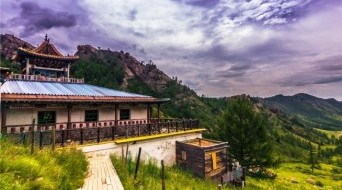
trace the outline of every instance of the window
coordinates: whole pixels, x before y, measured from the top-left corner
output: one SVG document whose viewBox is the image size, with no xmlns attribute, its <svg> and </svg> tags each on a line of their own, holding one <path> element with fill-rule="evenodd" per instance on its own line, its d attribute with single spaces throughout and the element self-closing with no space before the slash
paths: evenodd
<svg viewBox="0 0 342 190">
<path fill-rule="evenodd" d="M 216 152 L 214 152 L 211 154 L 212 160 L 212 169 L 215 170 L 217 169 L 217 157 Z"/>
<path fill-rule="evenodd" d="M 85 110 L 85 122 L 92 121 L 98 121 L 98 110 Z"/>
<path fill-rule="evenodd" d="M 130 110 L 128 109 L 120 109 L 120 120 L 129 120 L 130 118 Z"/>
<path fill-rule="evenodd" d="M 56 112 L 54 111 L 39 111 L 38 114 L 38 124 L 49 124 L 56 123 Z"/>
</svg>

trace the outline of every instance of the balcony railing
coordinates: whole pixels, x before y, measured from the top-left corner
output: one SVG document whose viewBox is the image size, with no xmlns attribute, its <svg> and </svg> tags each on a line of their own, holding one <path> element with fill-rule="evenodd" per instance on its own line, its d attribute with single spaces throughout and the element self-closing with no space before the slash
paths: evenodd
<svg viewBox="0 0 342 190">
<path fill-rule="evenodd" d="M 84 79 L 71 78 L 63 77 L 55 78 L 51 77 L 47 77 L 39 75 L 33 75 L 15 74 L 11 74 L 5 79 L 10 80 L 21 80 L 38 81 L 44 81 L 61 82 L 78 83 L 84 83 Z"/>
<path fill-rule="evenodd" d="M 110 140 L 151 135 L 157 134 L 168 133 L 183 131 L 199 128 L 199 121 L 196 119 L 150 119 L 148 123 L 146 119 L 138 119 L 136 120 L 123 120 L 116 121 L 112 120 L 92 122 L 81 122 L 59 123 L 39 125 L 35 124 L 19 125 L 7 125 L 6 128 L 7 133 L 6 136 L 16 143 L 22 143 L 31 142 L 32 136 L 35 135 L 35 140 L 40 146 L 51 145 L 53 141 L 53 131 L 55 132 L 55 143 L 63 147 L 66 142 L 73 142 L 73 144 L 82 144 L 88 142 L 100 142 L 106 140 Z"/>
</svg>

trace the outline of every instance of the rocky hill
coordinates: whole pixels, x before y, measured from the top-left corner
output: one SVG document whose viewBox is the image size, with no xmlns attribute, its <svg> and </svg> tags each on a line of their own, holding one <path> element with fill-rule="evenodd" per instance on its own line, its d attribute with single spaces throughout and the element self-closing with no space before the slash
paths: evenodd
<svg viewBox="0 0 342 190">
<path fill-rule="evenodd" d="M 162 92 L 165 88 L 167 83 L 171 81 L 171 78 L 164 73 L 155 66 L 152 62 L 148 64 L 144 65 L 143 63 L 138 61 L 132 56 L 127 52 L 120 51 L 120 52 L 108 50 L 103 50 L 94 48 L 90 45 L 78 45 L 76 55 L 80 56 L 81 60 L 88 60 L 92 57 L 96 57 L 100 59 L 111 59 L 116 60 L 119 65 L 123 66 L 125 74 L 123 81 L 121 85 L 122 88 L 127 88 L 129 79 L 137 78 L 157 92 Z"/>
<path fill-rule="evenodd" d="M 75 54 L 80 56 L 80 60 L 75 63 L 71 68 L 71 73 L 73 77 L 80 78 L 84 78 L 86 83 L 143 94 L 150 95 L 161 98 L 170 98 L 170 101 L 162 105 L 162 110 L 164 117 L 189 118 L 195 118 L 199 119 L 202 126 L 207 128 L 210 135 L 210 130 L 216 125 L 216 121 L 228 103 L 230 98 L 220 98 L 200 97 L 192 90 L 175 77 L 170 77 L 158 68 L 152 61 L 146 64 L 137 60 L 127 52 L 107 50 L 96 48 L 90 45 L 79 45 Z M 295 159 L 305 156 L 305 152 L 309 147 L 309 143 L 331 146 L 335 141 L 330 140 L 327 135 L 313 128 L 323 128 L 328 129 L 341 130 L 342 126 L 341 122 L 342 118 L 342 103 L 332 99 L 321 99 L 305 94 L 298 94 L 294 96 L 287 96 L 279 95 L 265 99 L 248 97 L 254 102 L 256 106 L 269 120 L 270 126 L 269 131 L 271 138 L 273 138 L 276 149 L 280 154 L 291 159 Z M 10 59 L 15 53 L 17 48 L 23 46 L 34 48 L 31 44 L 13 36 L 14 35 L 1 35 L 1 65 L 15 69 L 17 64 L 12 62 Z"/>
<path fill-rule="evenodd" d="M 13 35 L 9 34 L 1 34 L 0 37 L 0 53 L 1 57 L 8 59 L 10 59 L 15 55 L 18 48 L 21 47 L 26 47 L 30 49 L 32 49 L 35 47 L 29 43 L 18 38 Z"/>
</svg>

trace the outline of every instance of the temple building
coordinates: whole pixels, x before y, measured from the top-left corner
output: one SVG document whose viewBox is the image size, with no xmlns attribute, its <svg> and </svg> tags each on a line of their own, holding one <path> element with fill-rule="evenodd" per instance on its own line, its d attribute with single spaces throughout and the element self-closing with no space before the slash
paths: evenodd
<svg viewBox="0 0 342 190">
<path fill-rule="evenodd" d="M 44 41 L 35 49 L 29 49 L 26 47 L 19 47 L 17 53 L 15 60 L 20 63 L 21 69 L 21 73 L 17 74 L 11 74 L 6 78 L 1 86 L 1 133 L 19 133 L 23 131 L 42 130 L 49 130 L 53 129 L 58 130 L 68 130 L 86 128 L 113 127 L 112 137 L 117 127 L 122 126 L 145 125 L 156 121 L 160 121 L 160 105 L 170 99 L 160 99 L 149 96 L 131 93 L 105 88 L 84 83 L 83 79 L 70 78 L 70 66 L 76 62 L 79 58 L 78 56 L 65 56 L 61 54 L 46 36 Z M 152 118 L 152 106 L 156 107 L 156 118 Z M 143 128 L 139 128 L 138 133 L 143 132 Z"/>
</svg>

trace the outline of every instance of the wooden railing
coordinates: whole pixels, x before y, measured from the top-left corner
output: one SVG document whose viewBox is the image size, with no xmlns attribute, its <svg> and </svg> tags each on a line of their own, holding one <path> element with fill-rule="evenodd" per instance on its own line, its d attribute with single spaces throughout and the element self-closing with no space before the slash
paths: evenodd
<svg viewBox="0 0 342 190">
<path fill-rule="evenodd" d="M 37 75 L 32 75 L 16 74 L 12 74 L 7 77 L 7 80 L 21 80 L 38 81 L 46 81 L 61 82 L 78 83 L 84 83 L 84 79 L 71 78 L 63 77 L 56 78 L 48 77 Z"/>
<path fill-rule="evenodd" d="M 142 136 L 174 132 L 183 131 L 199 128 L 199 121 L 196 119 L 150 119 L 149 122 L 144 123 L 139 120 L 129 120 L 124 124 L 119 125 L 118 123 L 112 120 L 108 121 L 86 122 L 58 123 L 42 125 L 33 124 L 23 125 L 10 125 L 6 126 L 7 130 L 6 136 L 13 140 L 16 143 L 22 143 L 29 142 L 33 135 L 35 136 L 35 140 L 40 146 L 51 145 L 53 141 L 53 130 L 55 133 L 55 142 L 61 146 L 64 146 L 66 142 L 72 142 L 75 144 L 82 144 L 86 142 L 100 142 L 106 140 L 110 140 Z M 71 124 L 71 128 L 66 127 Z M 131 125 L 127 123 L 130 121 Z"/>
</svg>

